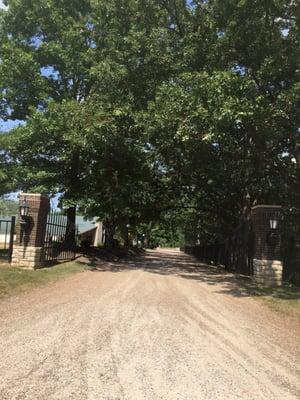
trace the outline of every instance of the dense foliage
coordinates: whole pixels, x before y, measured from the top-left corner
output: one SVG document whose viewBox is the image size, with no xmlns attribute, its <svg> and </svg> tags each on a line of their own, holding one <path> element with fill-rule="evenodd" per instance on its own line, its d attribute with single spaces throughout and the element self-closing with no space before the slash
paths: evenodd
<svg viewBox="0 0 300 400">
<path fill-rule="evenodd" d="M 9 199 L 4 196 L 2 197 L 0 197 L 0 215 L 2 216 L 6 216 L 17 215 L 19 211 L 19 206 L 17 201 L 10 199 Z"/>
<path fill-rule="evenodd" d="M 164 243 L 180 244 L 183 231 L 188 242 L 216 240 L 228 235 L 236 223 L 243 207 L 245 196 L 250 193 L 251 202 L 278 203 L 299 208 L 299 171 L 297 179 L 296 147 L 299 125 L 299 44 L 300 6 L 294 0 L 211 0 L 205 1 L 161 0 L 6 0 L 7 8 L 0 13 L 0 117 L 5 120 L 20 119 L 26 123 L 1 136 L 0 168 L 1 194 L 17 188 L 60 196 L 62 206 L 71 210 L 68 215 L 73 219 L 76 206 L 87 215 L 98 216 L 104 220 L 111 239 L 117 228 L 127 236 L 126 224 Z"/>
</svg>

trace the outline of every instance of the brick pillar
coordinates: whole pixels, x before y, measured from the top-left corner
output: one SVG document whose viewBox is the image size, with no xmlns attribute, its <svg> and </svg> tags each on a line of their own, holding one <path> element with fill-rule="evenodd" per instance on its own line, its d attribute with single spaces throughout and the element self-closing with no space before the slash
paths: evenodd
<svg viewBox="0 0 300 400">
<path fill-rule="evenodd" d="M 47 216 L 49 209 L 49 199 L 41 194 L 33 194 L 21 193 L 19 200 L 19 204 L 22 204 L 25 198 L 29 206 L 29 214 L 26 221 L 27 221 L 26 226 L 19 223 L 16 226 L 16 241 L 13 249 L 12 260 L 12 266 L 20 266 L 34 269 L 42 267 L 44 265 L 43 254 L 43 250 L 45 235 Z"/>
<path fill-rule="evenodd" d="M 252 208 L 251 213 L 253 226 L 254 240 L 254 255 L 253 259 L 254 281 L 258 284 L 269 287 L 282 285 L 282 271 L 283 269 L 280 250 L 280 237 L 279 230 L 281 210 L 281 206 L 259 205 Z M 271 231 L 270 220 L 277 220 L 277 228 Z"/>
</svg>

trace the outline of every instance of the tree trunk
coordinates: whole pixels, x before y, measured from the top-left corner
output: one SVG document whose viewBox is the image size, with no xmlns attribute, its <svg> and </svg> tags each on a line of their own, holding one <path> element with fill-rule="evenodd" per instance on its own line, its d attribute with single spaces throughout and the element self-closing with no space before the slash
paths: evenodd
<svg viewBox="0 0 300 400">
<path fill-rule="evenodd" d="M 105 236 L 104 247 L 107 249 L 112 249 L 113 247 L 113 242 L 115 231 L 115 224 L 111 221 L 106 221 L 104 222 L 105 232 Z"/>
<path fill-rule="evenodd" d="M 79 169 L 80 155 L 79 151 L 75 150 L 72 155 L 70 167 L 70 171 L 68 179 L 68 185 L 69 187 L 67 192 L 66 199 L 70 199 L 75 202 L 76 195 L 78 190 L 78 183 Z M 71 246 L 76 246 L 76 206 L 75 204 L 67 209 L 67 240 Z"/>
<path fill-rule="evenodd" d="M 130 245 L 129 232 L 127 227 L 125 227 L 123 234 L 124 244 L 124 248 L 127 252 L 129 249 Z"/>
<path fill-rule="evenodd" d="M 67 209 L 67 219 L 66 238 L 68 242 L 71 246 L 75 246 L 76 244 L 76 206 L 72 206 Z"/>
</svg>

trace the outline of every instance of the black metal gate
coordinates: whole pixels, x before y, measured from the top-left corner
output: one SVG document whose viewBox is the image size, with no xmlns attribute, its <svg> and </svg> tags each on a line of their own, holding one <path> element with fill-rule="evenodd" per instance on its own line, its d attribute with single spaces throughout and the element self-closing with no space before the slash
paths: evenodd
<svg viewBox="0 0 300 400">
<path fill-rule="evenodd" d="M 0 260 L 5 260 L 11 262 L 13 247 L 15 231 L 15 222 L 16 218 L 17 217 L 14 216 L 10 217 L 0 217 Z"/>
<path fill-rule="evenodd" d="M 250 220 L 242 220 L 239 225 L 235 230 L 233 234 L 227 241 L 225 247 L 227 255 L 227 263 L 226 267 L 230 270 L 234 271 L 240 274 L 249 275 L 253 275 L 253 235 L 252 228 Z"/>
<path fill-rule="evenodd" d="M 283 280 L 300 286 L 300 209 L 293 209 L 291 210 L 283 210 L 283 222 L 281 225 L 282 250 L 283 264 Z"/>
<path fill-rule="evenodd" d="M 75 258 L 75 252 L 76 248 L 75 241 L 71 237 L 70 233 L 70 229 L 72 229 L 68 224 L 66 216 L 56 212 L 50 211 L 47 217 L 45 237 L 44 246 L 44 259 L 46 264 L 50 264 L 57 261 L 64 261 L 71 260 Z"/>
</svg>

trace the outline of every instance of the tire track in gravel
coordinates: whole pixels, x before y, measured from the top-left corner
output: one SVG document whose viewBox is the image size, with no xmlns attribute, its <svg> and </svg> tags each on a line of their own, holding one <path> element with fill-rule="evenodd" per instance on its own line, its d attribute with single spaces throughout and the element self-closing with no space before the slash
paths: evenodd
<svg viewBox="0 0 300 400">
<path fill-rule="evenodd" d="M 261 352 L 265 352 L 272 359 L 276 362 L 281 364 L 285 367 L 288 365 L 290 369 L 295 369 L 297 373 L 300 371 L 295 368 L 297 364 L 297 358 L 292 356 L 270 339 L 270 334 L 273 335 L 274 327 L 278 332 L 278 326 L 274 326 L 268 330 L 265 329 L 266 320 L 263 321 L 264 326 L 260 326 L 259 331 L 257 328 L 257 314 L 254 322 L 251 315 L 244 308 L 238 315 L 238 324 L 235 324 L 235 318 L 232 318 L 234 313 L 237 313 L 237 302 L 239 299 L 229 296 L 220 295 L 220 286 L 217 286 L 218 290 L 211 292 L 211 286 L 203 284 L 199 284 L 193 280 L 183 285 L 181 279 L 176 279 L 171 285 L 178 285 L 178 291 L 184 290 L 189 301 L 194 301 L 195 305 L 201 307 L 204 313 L 203 307 L 204 303 L 209 309 L 211 314 L 207 314 L 207 319 L 211 318 L 210 315 L 214 315 L 218 317 L 212 321 L 220 325 L 221 329 L 225 328 L 232 337 L 236 336 L 238 339 L 242 334 L 247 341 L 246 331 L 260 339 L 255 343 Z M 300 342 L 296 337 L 293 345 L 298 353 L 300 352 Z M 228 324 L 228 317 L 234 325 L 234 330 Z M 246 299 L 247 303 L 255 301 L 252 299 Z M 199 290 L 195 291 L 196 286 Z M 246 303 L 245 306 L 251 305 Z M 276 356 L 272 356 L 275 352 Z"/>
<path fill-rule="evenodd" d="M 191 303 L 192 294 L 191 287 L 183 284 L 184 280 L 176 278 L 173 278 L 172 284 L 170 284 L 170 293 L 176 286 L 175 281 L 185 287 L 177 289 L 180 298 L 182 295 L 181 291 L 186 292 L 183 297 L 182 303 L 188 303 L 187 309 L 191 310 L 195 313 L 200 316 L 201 322 L 206 321 L 205 330 L 210 333 L 213 337 L 218 336 L 220 348 L 227 349 L 227 353 L 234 357 L 235 360 L 244 366 L 245 370 L 249 375 L 252 371 L 253 378 L 259 383 L 263 383 L 264 391 L 268 391 L 268 387 L 273 387 L 274 391 L 269 392 L 270 396 L 276 396 L 281 393 L 279 396 L 289 396 L 288 391 L 293 392 L 290 398 L 295 398 L 293 395 L 297 396 L 299 379 L 293 367 L 284 353 L 278 346 L 273 345 L 269 342 L 264 342 L 259 344 L 255 341 L 257 332 L 257 328 L 248 339 L 245 335 L 245 331 L 236 326 L 232 330 L 223 316 L 220 319 L 220 303 L 216 301 L 212 294 L 208 292 L 210 302 L 205 301 L 201 295 L 206 288 L 206 284 L 201 283 L 201 287 L 202 293 L 198 291 L 196 304 Z M 281 353 L 276 357 L 272 356 L 274 348 Z M 225 332 L 225 335 L 220 335 L 218 331 Z M 211 315 L 218 316 L 212 319 Z M 241 314 L 236 317 L 241 319 Z M 280 387 L 284 387 L 282 392 Z M 217 296 L 224 298 L 225 296 Z M 276 372 L 272 372 L 275 368 Z M 151 272 L 151 267 L 148 271 Z M 229 307 L 232 308 L 232 303 Z M 243 348 L 247 349 L 244 352 Z M 259 374 L 259 381 L 257 376 Z"/>
<path fill-rule="evenodd" d="M 244 332 L 238 329 L 234 330 L 228 326 L 228 322 L 221 316 L 220 309 L 213 305 L 213 298 L 208 302 L 201 302 L 198 299 L 202 299 L 201 294 L 198 292 L 197 300 L 191 295 L 191 288 L 181 283 L 183 282 L 178 281 L 169 285 L 174 289 L 175 286 L 178 297 L 182 296 L 182 303 L 185 304 L 187 318 L 194 321 L 198 320 L 202 328 L 211 335 L 213 339 L 222 351 L 226 350 L 227 354 L 231 356 L 251 374 L 251 370 L 259 371 L 261 379 L 267 387 L 271 387 L 272 385 L 277 386 L 276 393 L 271 393 L 274 397 L 279 390 L 280 392 L 280 386 L 284 386 L 292 393 L 296 396 L 300 396 L 299 378 L 299 374 L 291 368 L 282 362 L 279 362 L 278 358 L 263 354 L 258 348 L 258 343 L 253 336 L 250 338 L 245 337 Z M 252 374 L 257 380 L 256 373 Z M 222 303 L 225 308 L 227 303 Z M 266 343 L 264 349 L 268 348 Z M 285 391 L 282 395 L 286 395 Z M 273 372 L 276 368 L 276 373 Z"/>
<path fill-rule="evenodd" d="M 50 398 L 57 399 L 57 387 L 65 388 L 70 380 L 76 388 L 76 380 L 79 386 L 85 386 L 82 372 L 85 362 L 76 360 L 79 350 L 84 353 L 86 332 L 85 327 L 89 326 L 89 320 L 95 315 L 90 312 L 95 299 L 103 298 L 103 305 L 109 309 L 109 303 L 104 301 L 114 291 L 116 298 L 118 292 L 123 286 L 127 287 L 128 281 L 119 279 L 98 293 L 97 284 L 88 289 L 88 294 L 85 287 L 74 287 L 71 294 L 66 295 L 68 301 L 56 302 L 53 308 L 52 304 L 43 307 L 39 305 L 39 317 L 34 319 L 34 324 L 28 324 L 30 317 L 25 318 L 27 323 L 18 327 L 16 331 L 11 333 L 3 344 L 8 350 L 1 348 L 1 354 L 5 354 L 4 365 L 0 365 L 1 370 L 6 372 L 1 374 L 0 383 L 0 398 L 12 400 L 11 392 L 16 392 L 16 382 L 18 382 L 18 391 L 22 399 L 43 398 Z M 97 272 L 86 272 L 84 278 L 90 286 L 91 280 L 86 274 L 97 274 Z M 43 392 L 50 391 L 50 396 Z M 55 289 L 59 289 L 61 285 L 57 285 Z M 7 365 L 12 366 L 7 371 Z M 38 383 L 44 381 L 43 386 Z M 16 342 L 18 345 L 14 352 Z M 37 312 L 37 306 L 34 311 Z M 2 386 L 4 390 L 2 395 Z"/>
<path fill-rule="evenodd" d="M 210 296 L 208 300 L 200 294 L 205 291 L 205 287 L 201 286 L 201 291 L 194 292 L 195 286 L 193 287 L 182 285 L 180 279 L 171 285 L 178 288 L 178 293 L 185 296 L 187 302 L 206 319 L 216 326 L 216 330 L 224 332 L 232 339 L 243 340 L 243 346 L 252 346 L 251 354 L 262 354 L 268 358 L 270 362 L 270 369 L 274 368 L 274 363 L 278 366 L 284 367 L 280 372 L 288 371 L 289 373 L 293 372 L 298 375 L 297 379 L 299 382 L 299 368 L 297 368 L 297 360 L 295 356 L 291 359 L 291 355 L 285 351 L 275 343 L 270 340 L 270 332 L 266 333 L 267 331 L 266 326 L 258 326 L 256 321 L 254 326 L 246 312 L 242 315 L 235 317 L 235 313 L 227 309 L 227 302 L 224 301 L 221 305 L 215 300 L 215 296 Z M 245 316 L 248 316 L 247 325 L 243 320 Z M 255 336 L 255 343 L 252 341 Z M 244 323 L 241 329 L 242 322 Z"/>
<path fill-rule="evenodd" d="M 122 306 L 129 292 L 134 288 L 141 277 L 142 273 L 139 271 L 127 273 L 126 280 L 122 286 L 117 288 L 109 293 L 104 297 L 96 301 L 95 310 L 95 314 L 99 318 L 92 318 L 88 327 L 87 340 L 86 367 L 85 372 L 88 386 L 87 395 L 87 400 L 97 400 L 100 398 L 105 398 L 105 393 L 109 393 L 109 399 L 119 399 L 123 398 L 123 389 L 119 379 L 117 365 L 111 341 L 117 327 L 115 326 L 118 322 L 122 313 Z M 107 305 L 103 304 L 104 300 Z"/>
</svg>

